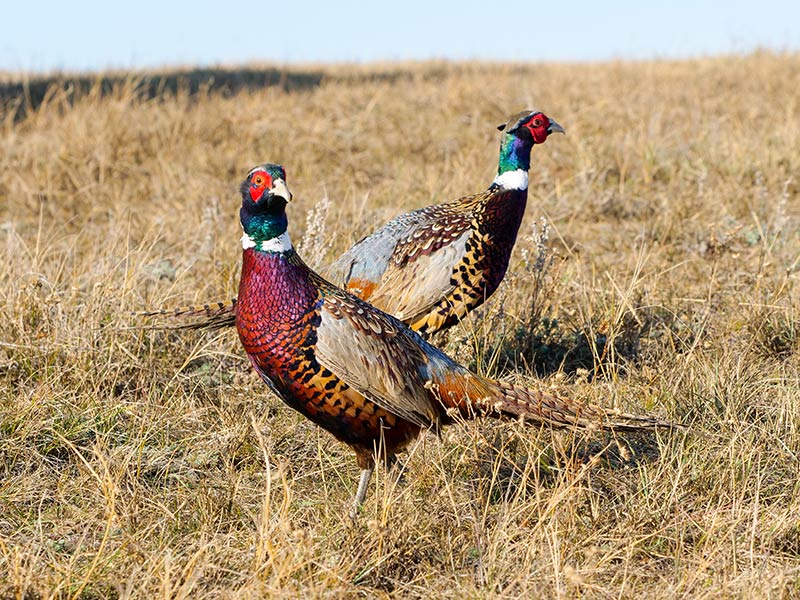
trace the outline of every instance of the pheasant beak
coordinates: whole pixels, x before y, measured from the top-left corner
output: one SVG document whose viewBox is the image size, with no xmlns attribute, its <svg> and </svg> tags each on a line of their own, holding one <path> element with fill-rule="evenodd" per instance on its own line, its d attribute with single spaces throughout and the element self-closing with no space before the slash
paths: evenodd
<svg viewBox="0 0 800 600">
<path fill-rule="evenodd" d="M 547 130 L 548 134 L 548 135 L 557 132 L 562 134 L 566 134 L 564 128 L 555 121 L 554 120 L 550 120 L 550 125 Z"/>
<path fill-rule="evenodd" d="M 292 201 L 292 195 L 287 186 L 284 180 L 280 179 L 276 179 L 273 181 L 273 185 L 270 190 L 270 194 L 281 197 L 288 203 Z"/>
</svg>

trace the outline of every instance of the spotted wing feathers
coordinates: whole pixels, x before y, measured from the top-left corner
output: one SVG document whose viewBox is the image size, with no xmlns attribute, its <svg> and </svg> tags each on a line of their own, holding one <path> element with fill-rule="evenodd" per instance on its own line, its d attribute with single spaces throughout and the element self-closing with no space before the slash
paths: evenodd
<svg viewBox="0 0 800 600">
<path fill-rule="evenodd" d="M 374 303 L 372 293 L 379 288 L 383 298 L 397 290 L 394 278 L 389 282 L 384 282 L 384 276 L 394 270 L 403 269 L 413 265 L 421 256 L 429 256 L 452 245 L 456 246 L 470 228 L 473 217 L 473 208 L 485 193 L 463 198 L 454 202 L 430 206 L 406 213 L 388 222 L 374 233 L 360 241 L 333 263 L 325 274 L 331 281 L 364 299 Z M 437 279 L 431 291 L 424 290 L 420 293 L 424 298 L 412 304 L 423 304 L 432 302 L 428 297 L 449 280 L 448 261 L 450 270 L 460 257 L 457 251 L 447 253 L 435 261 L 437 268 Z M 392 311 L 378 304 L 383 310 Z M 415 283 L 421 282 L 419 276 Z"/>
<path fill-rule="evenodd" d="M 392 317 L 378 311 L 358 299 L 331 286 L 324 295 L 315 349 L 317 361 L 343 381 L 386 410 L 422 427 L 428 427 L 438 421 L 438 411 L 425 387 L 424 369 L 428 359 L 424 348 L 417 343 L 402 324 Z"/>
</svg>

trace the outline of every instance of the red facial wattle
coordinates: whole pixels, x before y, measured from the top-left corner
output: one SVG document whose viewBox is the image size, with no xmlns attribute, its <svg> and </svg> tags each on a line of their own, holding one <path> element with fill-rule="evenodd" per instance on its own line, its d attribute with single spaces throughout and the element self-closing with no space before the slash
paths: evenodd
<svg viewBox="0 0 800 600">
<path fill-rule="evenodd" d="M 550 125 L 549 119 L 545 115 L 540 114 L 526 123 L 525 126 L 530 132 L 536 144 L 542 143 L 548 138 L 548 129 Z"/>
<path fill-rule="evenodd" d="M 270 175 L 263 171 L 258 171 L 251 176 L 250 183 L 249 194 L 253 202 L 258 202 L 266 189 L 272 186 L 272 179 Z"/>
</svg>

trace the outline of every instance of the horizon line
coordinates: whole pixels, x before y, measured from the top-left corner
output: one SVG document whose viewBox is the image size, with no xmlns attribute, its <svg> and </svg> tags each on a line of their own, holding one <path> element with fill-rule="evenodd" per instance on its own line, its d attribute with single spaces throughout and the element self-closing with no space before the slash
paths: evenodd
<svg viewBox="0 0 800 600">
<path fill-rule="evenodd" d="M 334 68 L 355 68 L 416 67 L 430 65 L 442 65 L 465 66 L 469 65 L 518 67 L 531 65 L 570 66 L 613 64 L 682 63 L 706 60 L 722 60 L 732 58 L 744 59 L 764 55 L 786 58 L 800 57 L 800 48 L 776 48 L 763 46 L 740 51 L 710 52 L 684 56 L 657 55 L 649 57 L 628 57 L 622 56 L 593 59 L 535 59 L 529 60 L 513 59 L 437 57 L 405 59 L 334 61 L 301 61 L 293 62 L 260 60 L 256 59 L 236 62 L 213 61 L 192 63 L 167 62 L 157 65 L 148 65 L 132 67 L 114 67 L 79 69 L 58 68 L 48 69 L 0 69 L 0 78 L 19 81 L 71 77 L 86 77 L 127 74 L 134 75 L 146 75 L 151 73 L 178 72 L 197 70 L 218 70 L 223 71 L 273 69 L 289 71 Z"/>
</svg>

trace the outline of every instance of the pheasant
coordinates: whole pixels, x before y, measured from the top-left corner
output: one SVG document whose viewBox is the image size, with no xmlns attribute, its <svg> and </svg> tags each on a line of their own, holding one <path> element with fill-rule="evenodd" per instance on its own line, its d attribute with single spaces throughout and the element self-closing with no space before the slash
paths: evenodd
<svg viewBox="0 0 800 600">
<path fill-rule="evenodd" d="M 532 146 L 545 142 L 550 133 L 565 131 L 560 125 L 539 111 L 523 111 L 498 128 L 503 131 L 497 176 L 486 191 L 450 202 L 426 207 L 399 216 L 353 246 L 330 266 L 326 275 L 352 293 L 396 317 L 424 336 L 455 324 L 469 312 L 482 304 L 497 288 L 505 275 L 527 202 L 528 173 Z"/>
<path fill-rule="evenodd" d="M 334 262 L 324 273 L 330 280 L 384 311 L 393 315 L 426 337 L 437 331 L 454 325 L 470 311 L 481 305 L 497 288 L 505 275 L 527 202 L 528 173 L 532 147 L 545 141 L 552 132 L 565 132 L 558 123 L 538 111 L 522 111 L 497 128 L 504 132 L 501 142 L 497 176 L 485 191 L 447 203 L 433 205 L 400 215 L 357 243 Z M 235 300 L 229 305 L 224 304 L 151 313 L 146 315 L 204 316 L 205 320 L 184 326 L 190 328 L 221 328 L 235 324 Z"/>
<path fill-rule="evenodd" d="M 241 187 L 241 212 L 243 259 L 236 309 L 236 326 L 239 338 L 256 372 L 277 396 L 290 406 L 352 448 L 361 471 L 353 512 L 363 503 L 377 456 L 388 463 L 425 429 L 437 430 L 459 418 L 468 419 L 480 416 L 513 418 L 557 428 L 571 427 L 637 431 L 674 425 L 652 417 L 626 414 L 549 395 L 542 392 L 477 375 L 447 356 L 397 319 L 335 285 L 311 270 L 294 250 L 288 234 L 285 208 L 291 197 L 282 166 L 267 164 L 251 169 Z"/>
</svg>

